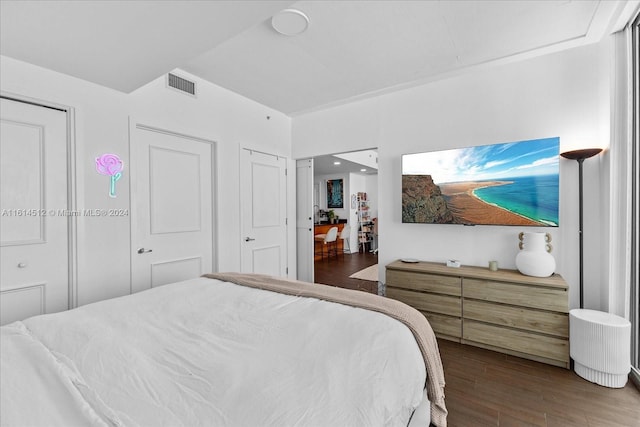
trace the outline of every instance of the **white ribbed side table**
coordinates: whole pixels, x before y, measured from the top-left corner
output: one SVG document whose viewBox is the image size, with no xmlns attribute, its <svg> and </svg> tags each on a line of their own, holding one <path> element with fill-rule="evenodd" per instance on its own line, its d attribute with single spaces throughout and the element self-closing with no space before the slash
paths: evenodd
<svg viewBox="0 0 640 427">
<path fill-rule="evenodd" d="M 574 370 L 578 375 L 587 380 L 603 386 L 614 388 L 621 388 L 625 386 L 630 368 L 630 340 L 631 326 L 630 322 L 620 316 L 600 311 L 585 309 L 572 309 L 569 314 L 570 332 L 570 354 L 574 362 Z"/>
</svg>

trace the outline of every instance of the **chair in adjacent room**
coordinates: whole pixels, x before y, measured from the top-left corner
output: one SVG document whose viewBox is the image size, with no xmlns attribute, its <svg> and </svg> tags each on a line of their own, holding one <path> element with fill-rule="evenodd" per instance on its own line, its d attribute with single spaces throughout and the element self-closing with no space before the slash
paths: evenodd
<svg viewBox="0 0 640 427">
<path fill-rule="evenodd" d="M 324 256 L 324 247 L 327 246 L 327 253 L 328 259 L 333 252 L 337 258 L 337 245 L 338 231 L 338 227 L 331 227 L 326 234 L 319 234 L 314 236 L 314 242 L 321 242 L 321 258 L 325 257 Z"/>
<path fill-rule="evenodd" d="M 372 239 L 374 246 L 371 250 L 372 253 L 377 254 L 378 252 L 378 223 L 377 218 L 373 218 L 373 226 Z"/>
<path fill-rule="evenodd" d="M 348 252 L 351 253 L 350 249 L 350 245 L 349 241 L 350 237 L 350 226 L 345 224 L 343 228 L 340 233 L 339 238 L 343 240 L 343 255 L 344 253 L 344 248 L 347 248 Z"/>
</svg>

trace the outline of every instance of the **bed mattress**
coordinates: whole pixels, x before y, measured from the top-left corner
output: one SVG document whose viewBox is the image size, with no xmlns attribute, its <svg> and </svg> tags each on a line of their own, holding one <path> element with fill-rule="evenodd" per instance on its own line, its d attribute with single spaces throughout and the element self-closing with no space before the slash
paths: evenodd
<svg viewBox="0 0 640 427">
<path fill-rule="evenodd" d="M 84 306 L 70 311 L 31 318 L 2 327 L 1 400 L 0 422 L 3 426 L 46 425 L 199 426 L 278 426 L 373 425 L 407 426 L 417 407 L 421 407 L 413 419 L 423 420 L 429 408 L 424 391 L 426 376 L 425 364 L 411 331 L 402 323 L 381 313 L 326 301 L 250 288 L 210 278 L 199 278 L 163 286 L 128 296 Z"/>
</svg>

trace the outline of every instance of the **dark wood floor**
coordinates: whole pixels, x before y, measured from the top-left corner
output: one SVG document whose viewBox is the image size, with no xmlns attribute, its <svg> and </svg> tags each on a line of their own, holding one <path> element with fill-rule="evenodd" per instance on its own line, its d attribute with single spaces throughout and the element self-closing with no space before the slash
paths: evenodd
<svg viewBox="0 0 640 427">
<path fill-rule="evenodd" d="M 579 377 L 573 371 L 444 340 L 439 340 L 440 351 L 444 367 L 446 386 L 445 390 L 446 402 L 449 411 L 448 426 L 590 426 L 640 426 L 640 393 L 630 381 L 623 389 L 612 389 L 594 384 Z"/>
<path fill-rule="evenodd" d="M 351 289 L 355 289 L 373 293 L 377 293 L 378 289 L 378 282 L 349 278 L 350 275 L 367 267 L 378 263 L 378 259 L 377 254 L 373 254 L 369 252 L 351 254 L 340 254 L 336 257 L 327 258 L 326 253 L 323 260 L 317 255 L 314 264 L 314 282 Z"/>
<path fill-rule="evenodd" d="M 440 353 L 443 361 L 446 382 L 445 395 L 449 413 L 448 422 L 449 427 L 503 426 L 622 427 L 640 427 L 640 392 L 629 382 L 623 389 L 611 389 L 591 383 L 576 375 L 573 371 L 470 346 L 439 340 Z M 377 290 L 377 283 L 347 278 L 350 274 L 377 263 L 377 256 L 369 253 L 360 253 L 315 261 L 315 282 L 369 291 Z"/>
</svg>

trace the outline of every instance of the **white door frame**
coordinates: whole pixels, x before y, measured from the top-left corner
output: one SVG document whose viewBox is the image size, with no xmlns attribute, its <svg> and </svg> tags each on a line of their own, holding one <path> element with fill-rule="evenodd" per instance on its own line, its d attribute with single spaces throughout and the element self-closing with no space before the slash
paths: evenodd
<svg viewBox="0 0 640 427">
<path fill-rule="evenodd" d="M 314 282 L 314 252 L 315 248 L 314 237 L 314 204 L 315 196 L 314 191 L 318 188 L 314 184 L 314 158 L 296 159 L 296 249 L 297 279 L 309 282 Z M 301 169 L 306 177 L 309 178 L 307 187 L 302 187 L 299 174 Z M 304 244 L 303 248 L 299 247 Z"/>
<path fill-rule="evenodd" d="M 77 204 L 76 187 L 76 157 L 75 120 L 75 108 L 70 106 L 39 99 L 29 97 L 4 91 L 0 91 L 0 97 L 17 102 L 20 102 L 37 106 L 59 110 L 65 112 L 66 118 L 66 156 L 67 162 L 66 166 L 67 172 L 67 210 L 71 212 L 76 211 Z M 68 281 L 68 310 L 77 307 L 77 221 L 76 215 L 67 215 Z"/>
<path fill-rule="evenodd" d="M 211 189 L 212 193 L 212 204 L 211 208 L 212 216 L 212 234 L 211 238 L 212 246 L 212 268 L 214 272 L 218 270 L 218 258 L 217 225 L 218 221 L 217 208 L 218 204 L 217 193 L 218 181 L 217 148 L 217 142 L 215 141 L 188 134 L 165 129 L 160 127 L 148 125 L 134 119 L 136 118 L 129 116 L 129 161 L 131 165 L 135 165 L 132 143 L 131 136 L 135 134 L 135 129 L 140 129 L 149 131 L 162 133 L 173 136 L 189 139 L 208 144 L 211 146 L 211 165 L 212 169 L 211 173 L 212 185 Z M 134 219 L 137 218 L 137 207 L 134 201 L 138 197 L 137 178 L 137 172 L 136 168 L 130 168 L 130 195 L 129 204 L 131 213 L 130 220 L 130 293 L 134 293 L 133 284 L 133 258 L 138 254 L 134 252 L 134 239 L 133 227 L 135 226 Z"/>
</svg>

